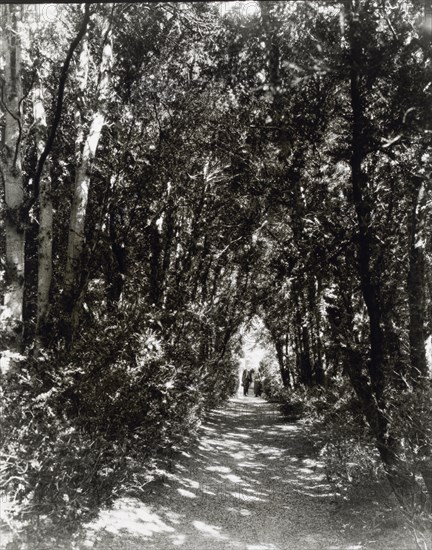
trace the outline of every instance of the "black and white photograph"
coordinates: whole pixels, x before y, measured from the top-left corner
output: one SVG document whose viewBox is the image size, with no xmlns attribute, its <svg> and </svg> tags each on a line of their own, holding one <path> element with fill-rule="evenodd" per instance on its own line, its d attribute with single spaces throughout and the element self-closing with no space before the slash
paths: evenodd
<svg viewBox="0 0 432 550">
<path fill-rule="evenodd" d="M 432 550 L 432 0 L 213 0 L 120 2 L 0 2 L 0 550 Z"/>
</svg>

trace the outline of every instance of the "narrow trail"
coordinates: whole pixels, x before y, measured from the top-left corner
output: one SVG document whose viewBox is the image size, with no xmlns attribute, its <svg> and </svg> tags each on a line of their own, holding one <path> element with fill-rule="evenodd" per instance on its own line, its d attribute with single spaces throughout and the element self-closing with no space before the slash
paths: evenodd
<svg viewBox="0 0 432 550">
<path fill-rule="evenodd" d="M 88 537 L 82 548 L 135 550 L 142 549 L 161 550 L 179 548 L 186 550 L 357 550 L 366 548 L 392 550 L 406 549 L 415 547 L 396 524 L 394 532 L 382 532 L 375 524 L 350 531 L 346 523 L 347 510 L 326 482 L 322 464 L 314 458 L 311 447 L 302 431 L 301 425 L 283 422 L 275 406 L 258 398 L 235 398 L 223 409 L 213 411 L 202 427 L 199 446 L 187 460 L 143 501 L 133 498 L 122 498 L 112 509 L 101 513 L 98 520 L 88 527 Z M 364 510 L 348 510 L 348 514 L 364 517 Z M 365 502 L 365 509 L 373 507 L 371 502 Z"/>
</svg>

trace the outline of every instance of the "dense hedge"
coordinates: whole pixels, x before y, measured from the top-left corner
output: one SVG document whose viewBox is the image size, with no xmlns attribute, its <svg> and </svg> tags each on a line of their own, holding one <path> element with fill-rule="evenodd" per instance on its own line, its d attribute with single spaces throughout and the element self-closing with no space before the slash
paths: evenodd
<svg viewBox="0 0 432 550">
<path fill-rule="evenodd" d="M 83 520 L 95 513 L 101 504 L 108 504 L 116 495 L 132 486 L 143 486 L 150 480 L 157 465 L 171 459 L 177 448 L 193 438 L 201 417 L 205 410 L 220 403 L 233 393 L 238 365 L 232 356 L 217 363 L 210 361 L 207 369 L 198 369 L 194 363 L 181 363 L 178 357 L 170 356 L 160 338 L 151 330 L 135 333 L 124 328 L 111 329 L 99 326 L 87 333 L 75 347 L 72 355 L 63 355 L 53 352 L 32 360 L 23 361 L 2 378 L 3 417 L 1 439 L 1 458 L 5 462 L 0 478 L 1 487 L 13 498 L 18 519 L 47 526 L 61 523 L 63 530 L 67 525 L 72 531 Z"/>
</svg>

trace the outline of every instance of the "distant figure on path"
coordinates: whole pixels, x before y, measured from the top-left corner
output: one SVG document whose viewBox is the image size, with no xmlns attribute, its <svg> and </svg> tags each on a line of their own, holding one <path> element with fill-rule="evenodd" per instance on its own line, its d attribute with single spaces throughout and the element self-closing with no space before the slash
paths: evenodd
<svg viewBox="0 0 432 550">
<path fill-rule="evenodd" d="M 255 369 L 251 368 L 253 369 L 250 369 L 249 373 L 250 377 L 250 382 L 252 385 L 255 379 Z"/>
<path fill-rule="evenodd" d="M 257 397 L 261 396 L 263 390 L 262 386 L 262 379 L 261 374 L 258 370 L 258 372 L 255 377 L 254 382 L 254 391 L 255 397 Z"/>
<path fill-rule="evenodd" d="M 246 369 L 244 369 L 242 375 L 242 383 L 244 396 L 247 396 L 252 377 L 251 378 L 251 373 Z"/>
</svg>

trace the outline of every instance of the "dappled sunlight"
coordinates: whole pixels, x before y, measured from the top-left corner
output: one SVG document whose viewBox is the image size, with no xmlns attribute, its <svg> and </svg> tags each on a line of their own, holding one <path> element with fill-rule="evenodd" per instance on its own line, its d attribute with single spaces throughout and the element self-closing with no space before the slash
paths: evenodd
<svg viewBox="0 0 432 550">
<path fill-rule="evenodd" d="M 262 463 L 254 462 L 239 462 L 238 465 L 241 468 L 250 468 L 261 469 L 265 467 L 266 465 Z"/>
<path fill-rule="evenodd" d="M 247 493 L 246 497 L 254 496 L 252 497 L 256 498 L 261 501 L 267 501 L 269 495 L 268 491 L 261 490 L 246 488 L 242 491 L 243 494 Z M 263 497 L 265 498 L 260 498 Z"/>
<path fill-rule="evenodd" d="M 258 496 L 256 491 L 252 491 L 250 492 L 254 494 L 247 494 L 247 490 L 242 490 L 242 491 L 230 493 L 232 497 L 241 501 L 258 502 L 258 501 L 263 502 L 267 499 L 261 498 Z"/>
<path fill-rule="evenodd" d="M 208 466 L 207 465 L 206 470 L 213 472 L 223 473 L 227 473 L 231 472 L 231 468 L 219 466 Z"/>
<path fill-rule="evenodd" d="M 242 478 L 239 476 L 233 474 L 230 474 L 221 476 L 224 480 L 225 479 L 234 483 L 242 483 L 244 482 Z"/>
<path fill-rule="evenodd" d="M 217 432 L 216 428 L 212 428 L 207 425 L 208 426 L 205 425 L 201 426 L 201 429 L 206 432 L 210 431 L 213 432 Z"/>
<path fill-rule="evenodd" d="M 303 468 L 298 468 L 298 471 L 303 473 L 306 474 L 313 474 L 313 470 L 311 468 L 307 468 L 301 467 Z"/>
<path fill-rule="evenodd" d="M 158 541 L 170 541 L 171 546 L 187 550 L 201 548 L 252 550 L 288 550 L 282 543 L 279 547 L 277 538 L 294 540 L 297 532 L 302 532 L 301 522 L 305 519 L 293 523 L 292 517 L 307 518 L 316 506 L 325 506 L 336 496 L 325 482 L 320 461 L 306 452 L 305 441 L 300 434 L 301 426 L 282 422 L 274 405 L 255 399 L 240 406 L 231 400 L 225 411 L 219 410 L 210 413 L 206 425 L 201 426 L 199 445 L 188 454 L 184 454 L 173 472 L 164 472 L 165 483 L 149 493 L 145 500 L 153 506 L 131 499 L 118 501 L 113 509 L 102 513 L 92 528 L 112 533 L 129 533 L 147 538 L 149 547 L 156 550 L 167 547 Z M 318 548 L 317 539 L 300 538 L 293 548 Z M 280 534 L 275 537 L 274 525 L 282 525 Z M 339 550 L 347 548 L 335 547 Z"/>
<path fill-rule="evenodd" d="M 240 460 L 246 457 L 246 452 L 237 452 L 235 453 L 229 453 L 229 456 L 236 460 Z"/>
<path fill-rule="evenodd" d="M 193 493 L 189 491 L 179 488 L 177 490 L 179 494 L 188 498 L 197 498 L 197 496 Z"/>
<path fill-rule="evenodd" d="M 129 498 L 124 498 L 117 501 L 112 510 L 105 510 L 100 513 L 99 518 L 88 526 L 89 531 L 103 530 L 109 533 L 116 534 L 123 532 L 141 536 L 150 537 L 156 533 L 164 532 L 169 533 L 174 531 L 174 528 L 168 525 L 149 507 L 141 502 L 137 499 Z"/>
<path fill-rule="evenodd" d="M 272 447 L 263 447 L 263 448 L 259 450 L 259 454 L 262 455 L 269 455 L 269 458 L 274 458 L 278 457 L 285 452 L 283 451 L 285 450 Z"/>
<path fill-rule="evenodd" d="M 172 511 L 164 511 L 164 514 L 166 518 L 167 519 L 174 524 L 180 524 L 182 520 L 182 516 L 179 514 Z"/>
<path fill-rule="evenodd" d="M 173 545 L 176 546 L 180 546 L 184 545 L 187 539 L 186 535 L 182 534 L 175 534 L 177 535 L 173 536 L 170 537 Z"/>
<path fill-rule="evenodd" d="M 280 435 L 281 433 L 290 432 L 299 432 L 300 430 L 299 426 L 295 425 L 283 424 L 279 424 L 277 430 L 267 429 L 272 427 L 270 426 L 266 427 L 266 426 L 263 427 L 268 435 L 273 435 L 277 434 Z"/>
<path fill-rule="evenodd" d="M 243 495 L 249 499 L 269 500 L 275 494 L 258 488 L 262 486 L 261 477 L 269 478 L 283 486 L 290 486 L 297 492 L 304 492 L 305 496 L 316 497 L 314 486 L 322 481 L 322 476 L 316 472 L 319 465 L 318 460 L 307 457 L 303 460 L 297 456 L 291 456 L 287 449 L 287 436 L 296 435 L 301 428 L 295 424 L 282 423 L 276 406 L 257 398 L 247 399 L 232 399 L 227 408 L 213 411 L 208 418 L 222 424 L 235 418 L 237 424 L 229 430 L 219 430 L 217 438 L 213 436 L 213 430 L 204 430 L 200 448 L 203 453 L 213 453 L 216 448 L 218 452 L 226 453 L 227 457 L 232 463 L 232 467 L 224 471 L 224 467 L 212 465 L 206 467 L 206 475 L 213 475 L 212 482 L 219 482 L 221 478 L 226 486 L 226 493 L 231 494 L 238 500 Z M 236 484 L 235 490 L 229 491 L 229 483 Z M 321 497 L 325 496 L 324 488 L 318 488 Z M 266 446 L 267 440 L 273 444 Z M 281 476 L 281 466 L 285 474 Z M 273 469 L 275 475 L 270 475 Z M 246 480 L 243 476 L 247 472 Z M 328 496 L 334 496 L 328 492 Z"/>
<path fill-rule="evenodd" d="M 227 536 L 222 535 L 221 532 L 222 528 L 215 526 L 206 524 L 201 521 L 194 521 L 193 526 L 199 531 L 206 536 L 220 540 L 226 540 Z"/>
<path fill-rule="evenodd" d="M 303 462 L 306 466 L 313 467 L 317 467 L 318 464 L 319 466 L 319 461 L 315 459 L 305 458 L 304 460 L 303 458 Z"/>
<path fill-rule="evenodd" d="M 250 439 L 251 437 L 251 436 L 247 434 L 235 433 L 229 432 L 227 435 L 231 437 L 245 439 Z"/>
<path fill-rule="evenodd" d="M 181 481 L 182 485 L 195 489 L 198 489 L 199 487 L 199 482 L 195 480 L 187 478 L 183 478 Z"/>
<path fill-rule="evenodd" d="M 253 515 L 252 514 L 251 510 L 244 508 L 232 507 L 228 507 L 227 510 L 232 514 L 238 514 L 245 517 L 249 516 Z"/>
</svg>

